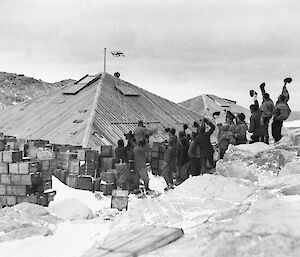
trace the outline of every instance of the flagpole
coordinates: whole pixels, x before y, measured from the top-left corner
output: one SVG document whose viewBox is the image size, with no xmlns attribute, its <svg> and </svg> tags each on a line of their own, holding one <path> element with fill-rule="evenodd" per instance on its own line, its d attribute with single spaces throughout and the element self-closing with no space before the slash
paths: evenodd
<svg viewBox="0 0 300 257">
<path fill-rule="evenodd" d="M 106 48 L 104 48 L 104 72 L 106 72 Z"/>
</svg>

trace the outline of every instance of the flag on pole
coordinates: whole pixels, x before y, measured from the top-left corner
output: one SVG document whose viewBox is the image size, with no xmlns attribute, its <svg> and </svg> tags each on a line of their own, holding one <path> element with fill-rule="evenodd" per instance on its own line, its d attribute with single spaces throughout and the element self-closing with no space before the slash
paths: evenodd
<svg viewBox="0 0 300 257">
<path fill-rule="evenodd" d="M 111 51 L 111 54 L 115 57 L 125 57 L 125 54 L 123 52 L 119 51 Z"/>
</svg>

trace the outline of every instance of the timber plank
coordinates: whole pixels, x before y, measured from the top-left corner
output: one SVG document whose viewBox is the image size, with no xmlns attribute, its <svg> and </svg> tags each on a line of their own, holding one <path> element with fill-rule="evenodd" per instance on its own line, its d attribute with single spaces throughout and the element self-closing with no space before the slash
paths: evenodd
<svg viewBox="0 0 300 257">
<path fill-rule="evenodd" d="M 142 226 L 117 235 L 116 237 L 111 240 L 107 240 L 102 246 L 98 247 L 92 247 L 89 251 L 85 253 L 82 257 L 135 257 L 140 255 L 146 253 L 168 244 L 180 238 L 184 234 L 182 229 L 178 228 L 161 227 L 151 226 Z"/>
</svg>

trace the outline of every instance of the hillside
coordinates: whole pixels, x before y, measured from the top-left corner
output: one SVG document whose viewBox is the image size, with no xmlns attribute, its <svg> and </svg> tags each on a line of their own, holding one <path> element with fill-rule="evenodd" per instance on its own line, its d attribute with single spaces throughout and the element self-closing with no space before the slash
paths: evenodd
<svg viewBox="0 0 300 257">
<path fill-rule="evenodd" d="M 29 100 L 43 94 L 48 92 L 51 90 L 59 88 L 65 85 L 75 81 L 70 79 L 59 81 L 61 82 L 50 83 L 30 77 L 28 77 L 22 74 L 9 73 L 5 72 L 0 72 L 0 110 L 10 105 L 13 105 L 23 101 Z"/>
</svg>

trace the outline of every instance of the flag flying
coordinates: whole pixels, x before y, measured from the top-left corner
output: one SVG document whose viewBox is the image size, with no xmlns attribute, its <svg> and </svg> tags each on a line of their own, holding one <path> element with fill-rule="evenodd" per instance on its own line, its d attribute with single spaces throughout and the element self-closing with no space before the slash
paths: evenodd
<svg viewBox="0 0 300 257">
<path fill-rule="evenodd" d="M 125 54 L 123 52 L 119 51 L 111 51 L 111 54 L 115 57 L 125 57 Z"/>
</svg>

